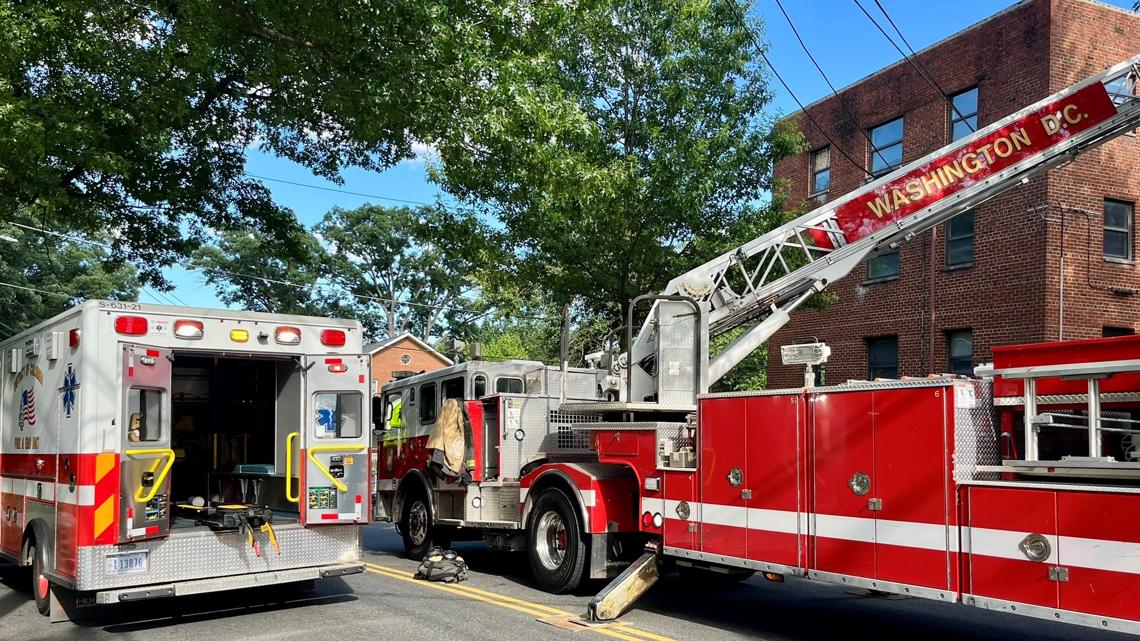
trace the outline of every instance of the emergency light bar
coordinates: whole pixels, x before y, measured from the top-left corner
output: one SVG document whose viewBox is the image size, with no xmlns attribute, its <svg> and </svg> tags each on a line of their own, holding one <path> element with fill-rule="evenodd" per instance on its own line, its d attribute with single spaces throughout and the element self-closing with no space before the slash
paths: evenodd
<svg viewBox="0 0 1140 641">
<path fill-rule="evenodd" d="M 193 340 L 197 340 L 202 338 L 204 334 L 204 326 L 201 321 L 182 319 L 174 321 L 174 336 L 181 339 Z"/>
<path fill-rule="evenodd" d="M 298 345 L 301 341 L 301 331 L 298 327 L 284 326 L 276 327 L 275 334 L 275 339 L 277 343 L 287 345 Z"/>
<path fill-rule="evenodd" d="M 343 330 L 325 329 L 320 332 L 320 340 L 322 345 L 334 347 L 343 347 L 346 343 L 346 334 Z"/>
<path fill-rule="evenodd" d="M 127 335 L 143 335 L 147 333 L 148 329 L 148 322 L 145 317 L 137 316 L 119 316 L 115 318 L 114 326 L 116 333 Z"/>
</svg>

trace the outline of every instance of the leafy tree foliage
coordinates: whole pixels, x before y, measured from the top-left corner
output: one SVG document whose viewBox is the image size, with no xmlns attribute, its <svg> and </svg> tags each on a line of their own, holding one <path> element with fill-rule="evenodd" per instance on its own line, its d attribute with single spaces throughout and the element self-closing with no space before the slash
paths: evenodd
<svg viewBox="0 0 1140 641">
<path fill-rule="evenodd" d="M 37 204 L 49 212 L 46 223 L 55 228 L 92 233 L 110 229 L 119 240 L 110 258 L 138 264 L 146 281 L 161 282 L 161 267 L 188 253 L 214 229 L 249 227 L 284 244 L 292 239 L 290 216 L 274 204 L 266 187 L 244 174 L 246 150 L 252 147 L 296 161 L 318 175 L 336 180 L 343 166 L 383 169 L 412 154 L 413 142 L 458 136 L 488 109 L 506 107 L 544 121 L 561 109 L 557 99 L 529 88 L 543 57 L 546 22 L 570 11 L 554 0 L 505 4 L 492 0 L 159 0 L 71 2 L 0 0 L 0 211 Z"/>
<path fill-rule="evenodd" d="M 0 336 L 11 336 L 34 324 L 47 319 L 87 299 L 96 298 L 137 300 L 139 283 L 135 270 L 128 264 L 109 260 L 108 251 L 97 245 L 77 243 L 56 237 L 7 226 L 0 226 L 0 283 L 0 309 L 4 309 L 0 321 Z M 110 242 L 104 234 L 95 242 Z"/>
<path fill-rule="evenodd" d="M 733 233 L 765 211 L 756 202 L 769 187 L 773 161 L 798 149 L 801 139 L 789 128 L 774 128 L 763 112 L 772 97 L 758 61 L 759 24 L 741 19 L 747 4 L 736 0 L 628 0 L 606 3 L 559 25 L 549 38 L 553 44 L 544 90 L 573 99 L 583 119 L 566 118 L 552 123 L 534 119 L 531 113 L 502 109 L 473 125 L 463 141 L 445 140 L 440 146 L 441 165 L 433 175 L 452 193 L 484 211 L 503 232 L 512 262 L 509 276 L 547 291 L 555 307 L 577 296 L 591 313 L 607 314 L 615 326 L 628 300 L 639 293 L 658 291 L 671 278 L 743 239 Z"/>
<path fill-rule="evenodd" d="M 297 224 L 289 233 L 289 246 L 299 248 L 297 252 L 283 251 L 281 243 L 251 230 L 221 232 L 211 243 L 200 248 L 194 262 L 203 268 L 207 282 L 214 286 L 218 298 L 228 305 L 234 305 L 251 311 L 336 317 L 344 313 L 339 298 L 322 276 L 322 270 L 328 256 L 315 237 Z"/>
</svg>

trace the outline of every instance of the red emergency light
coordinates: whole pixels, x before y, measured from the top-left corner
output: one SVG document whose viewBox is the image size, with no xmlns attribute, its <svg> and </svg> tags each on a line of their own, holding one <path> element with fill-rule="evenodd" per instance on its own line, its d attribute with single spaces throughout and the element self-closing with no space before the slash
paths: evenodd
<svg viewBox="0 0 1140 641">
<path fill-rule="evenodd" d="M 177 338 L 189 340 L 197 340 L 202 338 L 204 334 L 204 326 L 202 322 L 194 320 L 184 319 L 174 321 L 174 334 Z"/>
<path fill-rule="evenodd" d="M 300 343 L 301 339 L 301 331 L 299 328 L 290 326 L 280 326 L 275 329 L 275 339 L 277 343 L 288 345 L 296 345 Z"/>
<path fill-rule="evenodd" d="M 69 347 L 74 348 L 78 347 L 80 343 L 81 330 L 77 328 L 74 328 L 69 331 Z"/>
<path fill-rule="evenodd" d="M 343 347 L 346 343 L 346 333 L 342 330 L 326 329 L 321 331 L 320 338 L 322 345 L 334 347 Z"/>
<path fill-rule="evenodd" d="M 148 322 L 145 317 L 137 316 L 117 316 L 114 325 L 116 333 L 127 335 L 143 335 L 147 333 L 148 329 Z"/>
</svg>

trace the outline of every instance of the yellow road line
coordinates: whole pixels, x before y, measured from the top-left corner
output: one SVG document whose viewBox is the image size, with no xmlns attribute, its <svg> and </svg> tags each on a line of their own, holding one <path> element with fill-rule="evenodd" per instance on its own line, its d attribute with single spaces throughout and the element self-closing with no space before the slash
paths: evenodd
<svg viewBox="0 0 1140 641">
<path fill-rule="evenodd" d="M 376 574 L 423 586 L 432 588 L 525 613 L 540 618 L 555 616 L 571 616 L 568 611 L 464 585 L 435 583 L 414 579 L 412 573 L 371 563 L 365 563 L 369 570 Z M 590 631 L 627 641 L 643 641 L 647 639 L 654 641 L 676 641 L 674 639 L 638 629 L 628 625 L 617 625 L 603 628 L 585 628 Z"/>
</svg>

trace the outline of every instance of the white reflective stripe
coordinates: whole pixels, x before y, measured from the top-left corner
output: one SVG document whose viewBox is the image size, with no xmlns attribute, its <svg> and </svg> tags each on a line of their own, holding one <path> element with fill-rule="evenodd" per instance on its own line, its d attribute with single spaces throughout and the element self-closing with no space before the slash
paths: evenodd
<svg viewBox="0 0 1140 641">
<path fill-rule="evenodd" d="M 1028 533 L 1014 531 L 973 527 L 968 528 L 964 527 L 963 530 L 968 532 L 968 543 L 966 547 L 972 554 L 1007 559 L 1029 561 L 1018 546 Z M 1044 561 L 1056 563 L 1056 555 L 1058 547 L 1057 537 L 1053 535 L 1045 535 L 1049 542 L 1051 550 L 1050 556 Z"/>
<path fill-rule="evenodd" d="M 596 500 L 596 490 L 579 490 L 581 495 L 582 500 L 585 506 L 591 507 L 595 506 Z"/>
<path fill-rule="evenodd" d="M 520 488 L 520 504 L 525 503 L 529 489 L 530 488 Z"/>
<path fill-rule="evenodd" d="M 9 493 L 13 493 L 13 479 L 6 477 L 0 477 L 0 492 Z"/>
<path fill-rule="evenodd" d="M 26 479 L 24 483 L 23 494 L 26 497 L 50 502 L 55 500 L 55 483 L 50 481 L 40 480 Z"/>
<path fill-rule="evenodd" d="M 868 543 L 875 543 L 875 520 L 866 518 L 819 514 L 815 514 L 811 516 L 815 524 L 814 531 L 816 536 Z"/>
<path fill-rule="evenodd" d="M 748 528 L 759 530 L 791 534 L 796 534 L 802 531 L 806 531 L 806 520 L 801 513 L 790 511 L 748 508 Z"/>
<path fill-rule="evenodd" d="M 1093 569 L 1134 574 L 1140 574 L 1140 543 L 1060 536 L 1058 549 L 1059 553 L 1058 565 L 1075 566 Z"/>
<path fill-rule="evenodd" d="M 951 532 L 949 537 L 947 525 L 878 519 L 875 522 L 876 543 L 882 544 L 931 550 L 948 550 L 954 552 L 958 552 L 957 532 Z"/>
<path fill-rule="evenodd" d="M 643 497 L 641 501 L 641 508 L 642 512 L 659 513 L 665 515 L 666 507 L 666 502 L 664 499 L 656 498 L 645 498 Z"/>
<path fill-rule="evenodd" d="M 703 504 L 701 512 L 701 518 L 704 523 L 708 524 L 747 528 L 748 524 L 747 520 L 748 512 L 747 508 L 739 506 L 733 506 L 713 504 Z"/>
</svg>

